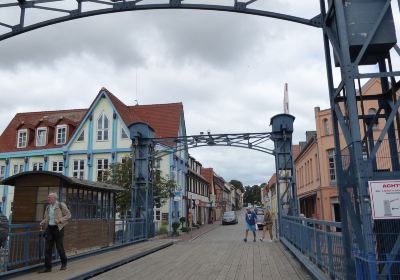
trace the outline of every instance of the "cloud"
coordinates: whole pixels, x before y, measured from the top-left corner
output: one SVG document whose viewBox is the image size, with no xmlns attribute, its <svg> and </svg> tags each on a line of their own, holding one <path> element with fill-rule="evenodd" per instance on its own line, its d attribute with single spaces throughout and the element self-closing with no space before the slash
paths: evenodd
<svg viewBox="0 0 400 280">
<path fill-rule="evenodd" d="M 214 133 L 255 132 L 270 131 L 269 123 L 272 116 L 282 111 L 283 87 L 285 82 L 289 82 L 290 105 L 291 113 L 296 116 L 295 127 L 295 141 L 303 140 L 306 130 L 314 129 L 313 107 L 318 106 L 324 108 L 329 106 L 321 31 L 310 27 L 266 18 L 228 13 L 197 11 L 148 11 L 120 13 L 77 20 L 48 27 L 24 34 L 0 43 L 0 100 L 3 110 L 0 110 L 0 132 L 4 129 L 16 112 L 51 110 L 71 108 L 87 108 L 103 85 L 127 104 L 134 104 L 136 99 L 142 104 L 183 101 L 188 135 L 209 130 Z M 235 178 L 249 185 L 265 182 L 274 172 L 274 161 L 272 156 L 249 150 L 213 147 L 189 151 L 206 166 L 212 167 L 227 180 Z M 274 11 L 286 11 L 299 15 L 300 11 L 308 18 L 314 16 L 318 10 L 313 1 L 282 1 L 261 1 L 257 5 L 265 4 Z"/>
</svg>

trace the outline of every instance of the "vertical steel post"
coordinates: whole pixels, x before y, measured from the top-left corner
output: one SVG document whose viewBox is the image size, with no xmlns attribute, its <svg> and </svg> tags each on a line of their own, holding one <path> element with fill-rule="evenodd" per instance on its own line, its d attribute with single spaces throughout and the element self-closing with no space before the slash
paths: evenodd
<svg viewBox="0 0 400 280">
<path fill-rule="evenodd" d="M 144 236 L 141 237 L 146 239 L 154 236 L 154 222 L 153 215 L 154 207 L 153 196 L 152 159 L 154 147 L 153 139 L 154 137 L 154 131 L 147 123 L 134 123 L 129 126 L 130 136 L 133 142 L 134 153 L 133 160 L 133 167 L 131 195 L 131 215 L 133 219 L 133 232 L 139 232 L 140 225 L 144 226 Z M 138 218 L 144 221 L 143 222 L 138 220 Z"/>
<path fill-rule="evenodd" d="M 279 114 L 272 117 L 271 122 L 272 127 L 271 138 L 274 142 L 274 150 L 276 169 L 277 207 L 278 205 L 278 225 L 279 227 L 278 232 L 281 237 L 282 234 L 282 215 L 288 215 L 298 216 L 298 207 L 297 194 L 295 182 L 295 172 L 293 163 L 292 146 L 292 139 L 294 116 L 287 114 Z M 284 214 L 282 194 L 280 183 L 281 179 L 285 179 L 287 184 L 287 188 L 284 193 L 289 197 L 289 210 Z M 285 173 L 284 177 L 280 174 Z"/>
</svg>

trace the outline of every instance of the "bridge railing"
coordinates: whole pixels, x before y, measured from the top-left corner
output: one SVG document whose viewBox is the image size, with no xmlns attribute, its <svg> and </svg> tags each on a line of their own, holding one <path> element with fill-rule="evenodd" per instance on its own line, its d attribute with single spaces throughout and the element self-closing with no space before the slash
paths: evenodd
<svg viewBox="0 0 400 280">
<path fill-rule="evenodd" d="M 280 239 L 304 264 L 308 265 L 309 269 L 315 270 L 318 274 L 322 275 L 327 279 L 345 279 L 344 262 L 344 253 L 342 244 L 341 223 L 288 216 L 282 216 L 281 221 L 281 232 Z"/>
<path fill-rule="evenodd" d="M 8 272 L 22 270 L 39 265 L 44 262 L 45 242 L 45 235 L 37 222 L 33 224 L 12 224 L 8 225 L 8 232 L 5 238 L 3 237 L 0 246 L 0 277 Z M 73 250 L 70 251 L 66 248 L 67 257 L 75 257 L 103 251 L 113 247 L 124 245 L 146 240 L 145 229 L 145 223 L 144 219 L 129 219 L 116 219 L 114 223 L 110 223 L 110 243 L 106 246 L 95 247 L 86 249 L 81 252 Z M 53 255 L 53 260 L 58 260 L 59 256 L 54 248 Z"/>
</svg>

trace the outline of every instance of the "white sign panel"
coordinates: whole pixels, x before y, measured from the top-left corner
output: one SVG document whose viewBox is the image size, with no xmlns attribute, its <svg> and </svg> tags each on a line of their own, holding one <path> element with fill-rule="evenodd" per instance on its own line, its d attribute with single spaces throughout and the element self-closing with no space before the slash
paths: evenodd
<svg viewBox="0 0 400 280">
<path fill-rule="evenodd" d="M 400 219 L 400 180 L 389 180 L 385 181 L 369 181 L 369 190 L 370 194 L 371 202 L 372 213 L 373 219 Z"/>
</svg>

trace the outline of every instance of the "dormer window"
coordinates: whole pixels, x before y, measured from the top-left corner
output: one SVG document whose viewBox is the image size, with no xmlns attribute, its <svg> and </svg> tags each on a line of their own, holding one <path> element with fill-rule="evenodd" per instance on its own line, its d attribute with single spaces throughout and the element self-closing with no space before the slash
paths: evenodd
<svg viewBox="0 0 400 280">
<path fill-rule="evenodd" d="M 43 127 L 39 128 L 38 128 L 36 132 L 36 146 L 45 146 L 47 141 L 47 128 Z"/>
<path fill-rule="evenodd" d="M 66 143 L 67 129 L 67 125 L 59 125 L 61 126 L 57 126 L 56 131 L 56 143 L 57 145 L 61 145 Z"/>
<path fill-rule="evenodd" d="M 27 129 L 20 129 L 22 130 L 18 130 L 17 143 L 17 148 L 25 148 L 27 145 L 27 133 L 28 135 Z"/>
<path fill-rule="evenodd" d="M 107 117 L 103 111 L 97 122 L 97 141 L 108 141 L 109 137 L 108 131 L 109 127 L 109 121 Z"/>
</svg>

